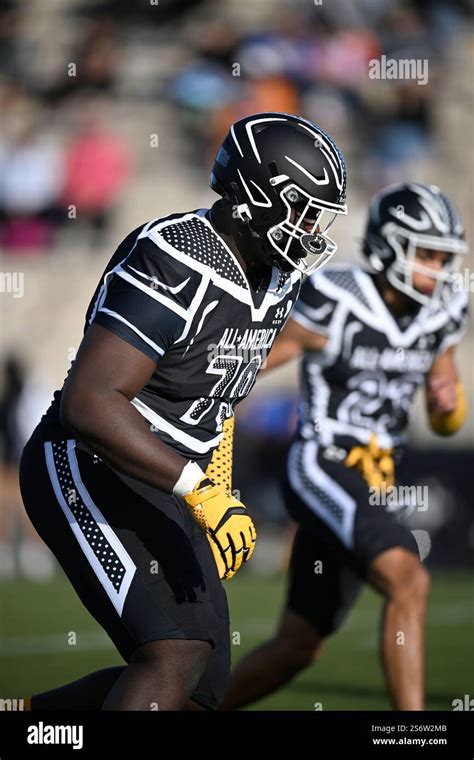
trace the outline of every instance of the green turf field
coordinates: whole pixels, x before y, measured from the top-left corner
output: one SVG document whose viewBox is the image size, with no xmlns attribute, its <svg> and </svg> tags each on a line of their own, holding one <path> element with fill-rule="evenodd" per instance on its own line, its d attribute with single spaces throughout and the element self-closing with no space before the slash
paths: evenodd
<svg viewBox="0 0 474 760">
<path fill-rule="evenodd" d="M 54 687 L 94 670 L 121 662 L 106 636 L 80 604 L 65 578 L 59 574 L 54 581 L 44 584 L 19 581 L 0 582 L 0 697 L 19 696 Z M 378 662 L 377 637 L 380 599 L 368 589 L 362 596 L 346 625 L 329 643 L 321 661 L 294 680 L 290 686 L 256 705 L 254 709 L 315 710 L 315 703 L 322 703 L 323 710 L 376 710 L 389 708 Z M 474 627 L 473 574 L 466 572 L 434 573 L 433 588 L 428 617 L 427 656 L 427 709 L 452 709 L 452 700 L 474 692 L 474 660 L 472 653 Z M 240 633 L 240 645 L 233 645 L 234 664 L 247 651 L 271 633 L 281 605 L 284 588 L 284 576 L 265 578 L 243 573 L 227 586 L 231 612 L 231 631 Z M 76 634 L 76 645 L 67 642 L 71 633 Z"/>
</svg>

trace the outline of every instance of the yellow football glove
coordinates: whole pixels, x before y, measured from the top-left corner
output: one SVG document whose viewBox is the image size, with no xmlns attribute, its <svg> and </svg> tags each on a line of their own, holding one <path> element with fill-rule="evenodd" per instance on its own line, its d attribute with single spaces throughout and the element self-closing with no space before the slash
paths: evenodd
<svg viewBox="0 0 474 760">
<path fill-rule="evenodd" d="M 249 560 L 255 548 L 256 536 L 255 526 L 244 505 L 224 489 L 205 476 L 196 485 L 193 490 L 182 497 L 188 506 L 193 517 L 207 535 L 221 579 L 231 579 L 243 563 Z"/>
</svg>

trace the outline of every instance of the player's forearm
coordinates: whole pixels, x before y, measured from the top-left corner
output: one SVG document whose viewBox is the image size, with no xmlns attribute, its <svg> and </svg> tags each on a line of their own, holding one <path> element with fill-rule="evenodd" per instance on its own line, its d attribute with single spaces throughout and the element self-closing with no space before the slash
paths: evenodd
<svg viewBox="0 0 474 760">
<path fill-rule="evenodd" d="M 119 471 L 166 492 L 171 493 L 187 461 L 159 439 L 151 430 L 149 424 L 140 414 L 125 396 L 118 391 L 111 391 L 103 394 L 93 394 L 75 400 L 63 399 L 61 406 L 61 422 L 108 464 Z"/>
<path fill-rule="evenodd" d="M 267 372 L 296 358 L 301 354 L 301 347 L 297 344 L 293 342 L 283 342 L 279 343 L 277 339 L 276 345 L 271 350 L 262 368 L 261 372 Z"/>
</svg>

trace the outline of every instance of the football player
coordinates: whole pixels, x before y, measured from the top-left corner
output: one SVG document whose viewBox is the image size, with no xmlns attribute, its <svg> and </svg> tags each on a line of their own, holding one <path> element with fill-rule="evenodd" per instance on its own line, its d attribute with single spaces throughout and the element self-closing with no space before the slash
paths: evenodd
<svg viewBox="0 0 474 760">
<path fill-rule="evenodd" d="M 232 676 L 223 709 L 239 708 L 277 689 L 320 656 L 326 638 L 339 629 L 365 582 L 382 595 L 384 602 L 381 630 L 381 653 L 387 687 L 395 710 L 421 710 L 424 704 L 424 621 L 430 576 L 420 560 L 417 545 L 403 518 L 417 505 L 400 497 L 395 484 L 395 464 L 402 455 L 408 418 L 417 388 L 424 384 L 429 421 L 434 432 L 450 436 L 460 428 L 466 415 L 466 404 L 454 354 L 466 324 L 467 293 L 455 292 L 453 276 L 466 251 L 461 219 L 449 199 L 436 187 L 412 183 L 391 186 L 376 195 L 371 204 L 363 249 L 371 269 L 346 265 L 330 266 L 306 279 L 290 321 L 276 342 L 268 361 L 268 369 L 301 355 L 302 396 L 298 427 L 289 454 L 284 492 L 287 508 L 298 525 L 291 556 L 286 604 L 275 636 L 243 659 Z"/>
<path fill-rule="evenodd" d="M 128 235 L 111 258 L 88 307 L 82 343 L 64 384 L 24 449 L 20 472 L 22 496 L 30 520 L 58 560 L 84 605 L 108 634 L 128 665 L 90 674 L 79 681 L 32 697 L 31 709 L 166 710 L 216 708 L 222 700 L 230 666 L 228 609 L 221 579 L 230 579 L 253 552 L 257 533 L 245 507 L 232 493 L 231 474 L 233 407 L 249 393 L 266 355 L 296 300 L 302 275 L 316 270 L 334 253 L 335 243 L 326 233 L 336 215 L 346 213 L 344 160 L 331 138 L 317 126 L 294 115 L 262 112 L 233 123 L 217 155 L 209 183 L 221 198 L 211 207 L 151 220 Z"/>
</svg>

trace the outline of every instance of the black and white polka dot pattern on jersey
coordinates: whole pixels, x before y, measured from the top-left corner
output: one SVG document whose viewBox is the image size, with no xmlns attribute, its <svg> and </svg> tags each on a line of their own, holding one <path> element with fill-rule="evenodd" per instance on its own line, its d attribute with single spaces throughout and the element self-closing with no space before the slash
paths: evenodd
<svg viewBox="0 0 474 760">
<path fill-rule="evenodd" d="M 110 545 L 91 512 L 84 502 L 73 478 L 70 465 L 67 448 L 67 441 L 52 443 L 54 463 L 61 491 L 67 504 L 84 536 L 115 590 L 119 593 L 126 569 L 117 555 Z"/>
<path fill-rule="evenodd" d="M 201 418 L 205 410 L 209 409 L 213 402 L 214 399 L 201 397 L 198 401 L 194 407 L 194 404 L 190 412 L 190 416 L 192 420 L 197 421 Z"/>
<path fill-rule="evenodd" d="M 227 387 L 235 373 L 235 361 L 234 357 L 219 356 L 213 361 L 212 368 L 217 371 L 225 371 L 225 373 L 213 391 L 213 396 L 219 396 Z"/>
<path fill-rule="evenodd" d="M 343 524 L 344 511 L 342 507 L 332 500 L 328 494 L 317 486 L 308 476 L 304 468 L 303 460 L 304 446 L 300 445 L 298 450 L 296 466 L 299 476 L 303 485 L 304 489 L 310 492 L 326 510 L 332 514 L 339 524 Z"/>
<path fill-rule="evenodd" d="M 177 250 L 185 254 L 211 268 L 222 277 L 241 287 L 246 287 L 246 281 L 229 252 L 220 244 L 216 234 L 202 221 L 197 217 L 184 221 L 178 221 L 160 230 L 160 235 L 172 246 Z"/>
<path fill-rule="evenodd" d="M 324 272 L 325 277 L 336 285 L 352 295 L 361 303 L 370 310 L 370 306 L 365 296 L 351 271 L 339 271 L 333 270 Z"/>
<path fill-rule="evenodd" d="M 200 399 L 199 400 L 195 408 L 195 411 L 199 414 L 206 408 L 209 406 L 209 399 L 204 397 Z"/>
</svg>

